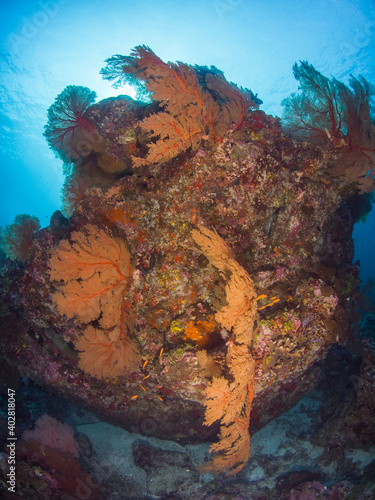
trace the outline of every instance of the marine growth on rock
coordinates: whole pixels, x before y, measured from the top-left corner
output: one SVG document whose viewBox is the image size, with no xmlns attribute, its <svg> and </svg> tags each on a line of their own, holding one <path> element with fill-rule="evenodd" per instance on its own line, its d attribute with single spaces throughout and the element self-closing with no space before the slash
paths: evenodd
<svg viewBox="0 0 375 500">
<path fill-rule="evenodd" d="M 351 235 L 361 197 L 374 188 L 375 129 L 368 110 L 372 87 L 362 78 L 350 79 L 350 89 L 335 79 L 329 80 L 305 61 L 292 69 L 301 86 L 301 93 L 285 99 L 285 122 L 259 111 L 260 99 L 249 90 L 228 82 L 218 68 L 164 62 L 147 46 L 137 46 L 129 56 L 116 55 L 107 60 L 101 75 L 119 86 L 129 82 L 137 88 L 139 100 L 121 96 L 94 103 L 95 93 L 83 87 L 68 86 L 50 107 L 45 135 L 52 149 L 64 161 L 66 180 L 63 190 L 63 213 L 54 214 L 49 227 L 39 230 L 36 221 L 32 227 L 7 229 L 3 246 L 14 263 L 3 261 L 1 294 L 3 305 L 1 346 L 4 357 L 43 386 L 73 398 L 128 430 L 193 443 L 219 436 L 211 448 L 212 456 L 200 470 L 234 475 L 242 469 L 250 457 L 250 429 L 254 431 L 290 407 L 317 383 L 320 363 L 333 343 L 346 344 L 358 282 L 358 267 L 352 265 L 353 249 Z M 27 251 L 16 253 L 15 237 Z"/>
</svg>

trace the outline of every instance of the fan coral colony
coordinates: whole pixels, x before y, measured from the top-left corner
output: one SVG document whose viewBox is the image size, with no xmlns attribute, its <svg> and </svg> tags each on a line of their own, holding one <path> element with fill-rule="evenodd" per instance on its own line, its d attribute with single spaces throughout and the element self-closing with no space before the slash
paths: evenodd
<svg viewBox="0 0 375 500">
<path fill-rule="evenodd" d="M 118 87 L 126 83 L 136 88 L 138 101 L 124 95 L 94 103 L 95 93 L 84 87 L 68 86 L 49 108 L 45 136 L 51 148 L 63 162 L 66 179 L 62 193 L 62 212 L 54 213 L 49 227 L 42 229 L 27 215 L 6 229 L 2 247 L 9 259 L 3 265 L 3 327 L 2 350 L 7 360 L 38 383 L 90 407 L 112 422 L 139 433 L 193 443 L 219 436 L 211 448 L 211 459 L 201 466 L 202 471 L 235 474 L 243 468 L 250 455 L 249 424 L 254 431 L 291 406 L 317 383 L 320 362 L 334 343 L 346 344 L 358 285 L 358 267 L 353 266 L 352 230 L 374 188 L 375 126 L 370 116 L 371 86 L 362 78 L 350 78 L 350 88 L 335 79 L 329 80 L 305 61 L 293 67 L 301 91 L 284 100 L 285 114 L 283 122 L 259 110 L 260 99 L 250 91 L 228 82 L 218 68 L 163 62 L 148 46 L 137 46 L 129 56 L 116 55 L 107 60 L 101 75 Z"/>
</svg>

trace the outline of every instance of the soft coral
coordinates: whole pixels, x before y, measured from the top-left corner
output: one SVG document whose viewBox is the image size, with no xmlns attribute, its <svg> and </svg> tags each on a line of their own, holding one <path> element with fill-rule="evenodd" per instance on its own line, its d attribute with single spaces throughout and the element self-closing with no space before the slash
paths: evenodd
<svg viewBox="0 0 375 500">
<path fill-rule="evenodd" d="M 40 229 L 40 223 L 37 217 L 26 214 L 18 214 L 15 218 L 13 223 L 5 228 L 0 241 L 0 248 L 5 252 L 6 256 L 12 260 L 17 260 L 21 262 L 25 262 L 28 260 L 32 246 L 32 241 L 33 235 Z"/>
<path fill-rule="evenodd" d="M 190 65 L 179 62 L 175 63 L 165 63 L 147 46 L 137 46 L 130 56 L 116 55 L 106 61 L 107 65 L 101 72 L 104 78 L 115 82 L 113 86 L 117 87 L 124 83 L 129 83 L 135 86 L 139 95 L 145 96 L 144 88 L 148 92 L 149 98 L 159 103 L 160 111 L 145 118 L 139 124 L 154 140 L 148 144 L 148 153 L 145 158 L 133 157 L 133 163 L 135 167 L 147 164 L 162 164 L 188 149 L 197 150 L 203 140 L 212 144 L 221 141 L 222 136 L 232 127 L 237 129 L 242 127 L 243 119 L 248 109 L 256 107 L 259 101 L 249 90 L 240 88 L 226 81 L 222 73 L 214 67 L 210 68 Z"/>
<path fill-rule="evenodd" d="M 48 121 L 45 127 L 44 134 L 50 147 L 60 159 L 62 159 L 65 165 L 69 165 L 72 159 L 77 159 L 77 142 L 85 138 L 91 141 L 95 135 L 95 128 L 93 124 L 86 119 L 85 114 L 90 105 L 93 104 L 96 98 L 96 93 L 86 87 L 70 85 L 65 88 L 56 98 L 54 102 L 47 111 Z"/>
<path fill-rule="evenodd" d="M 92 225 L 87 225 L 79 231 L 75 231 L 70 236 L 70 241 L 64 239 L 52 250 L 50 262 L 50 278 L 57 283 L 57 290 L 53 295 L 53 300 L 60 314 L 64 314 L 69 318 L 75 317 L 79 323 L 87 325 L 94 322 L 96 326 L 87 326 L 76 340 L 75 345 L 80 352 L 79 365 L 84 371 L 97 378 L 116 377 L 127 371 L 134 370 L 139 360 L 138 351 L 126 334 L 131 328 L 129 308 L 124 302 L 123 298 L 131 280 L 132 270 L 129 253 L 123 241 L 117 238 L 112 238 L 103 231 Z"/>
<path fill-rule="evenodd" d="M 355 183 L 361 192 L 373 191 L 375 184 L 373 171 L 375 166 L 375 125 L 370 113 L 370 99 L 375 91 L 361 75 L 358 79 L 351 76 L 348 82 L 351 88 L 334 78 L 330 79 L 326 77 L 305 61 L 301 61 L 300 66 L 296 63 L 293 67 L 294 76 L 299 81 L 301 93 L 292 95 L 281 102 L 284 107 L 284 129 L 297 138 L 319 143 L 330 142 L 337 150 L 339 158 L 333 168 L 334 173 L 341 176 L 346 183 Z"/>
</svg>

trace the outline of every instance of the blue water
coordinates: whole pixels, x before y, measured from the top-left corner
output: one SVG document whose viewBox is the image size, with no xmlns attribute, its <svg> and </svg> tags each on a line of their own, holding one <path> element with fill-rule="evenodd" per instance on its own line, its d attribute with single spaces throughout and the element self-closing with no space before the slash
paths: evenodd
<svg viewBox="0 0 375 500">
<path fill-rule="evenodd" d="M 69 84 L 86 86 L 97 92 L 99 100 L 116 94 L 108 82 L 103 81 L 99 74 L 105 59 L 116 53 L 127 55 L 133 47 L 140 44 L 149 45 L 161 59 L 203 65 L 214 65 L 224 71 L 228 80 L 249 88 L 263 100 L 262 110 L 273 115 L 282 115 L 280 101 L 298 88 L 292 74 L 294 61 L 307 60 L 324 74 L 346 81 L 351 72 L 355 77 L 360 74 L 375 84 L 375 4 L 369 0 L 207 0 L 171 1 L 139 0 L 132 2 L 125 0 L 16 0 L 10 2 L 0 0 L 0 63 L 1 67 L 0 96 L 0 166 L 1 170 L 0 201 L 0 226 L 11 223 L 18 212 L 39 216 L 42 226 L 48 224 L 51 214 L 60 207 L 60 191 L 63 180 L 60 163 L 49 149 L 42 135 L 47 110 L 59 93 Z M 362 280 L 375 273 L 372 256 L 375 252 L 374 230 L 375 219 L 373 211 L 366 223 L 355 231 L 356 257 L 362 261 Z"/>
</svg>

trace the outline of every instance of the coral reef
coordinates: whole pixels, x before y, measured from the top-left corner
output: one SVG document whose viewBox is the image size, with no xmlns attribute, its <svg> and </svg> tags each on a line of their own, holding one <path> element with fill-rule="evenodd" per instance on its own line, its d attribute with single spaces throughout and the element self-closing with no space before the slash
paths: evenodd
<svg viewBox="0 0 375 500">
<path fill-rule="evenodd" d="M 250 432 L 254 432 L 291 407 L 318 383 L 322 361 L 333 344 L 345 345 L 354 328 L 359 268 L 353 264 L 352 226 L 361 215 L 359 190 L 364 189 L 358 176 L 340 175 L 333 167 L 338 160 L 339 147 L 329 140 L 317 143 L 303 142 L 283 133 L 279 121 L 257 109 L 259 101 L 254 94 L 227 82 L 219 69 L 162 62 L 148 47 L 140 46 L 129 56 L 113 56 L 103 71 L 104 77 L 118 82 L 135 82 L 147 103 L 120 96 L 93 105 L 89 99 L 62 135 L 71 142 L 78 129 L 89 130 L 90 147 L 73 158 L 65 190 L 67 220 L 59 213 L 54 214 L 50 226 L 37 232 L 32 239 L 30 256 L 23 269 L 5 261 L 2 270 L 1 299 L 5 305 L 0 321 L 3 333 L 0 338 L 2 358 L 39 384 L 91 408 L 109 422 L 145 435 L 187 443 L 199 442 L 219 435 L 211 449 L 213 456 L 200 470 L 234 475 L 243 469 L 250 455 Z M 349 99 L 366 104 L 366 85 L 361 79 Z M 366 169 L 371 154 L 359 140 L 356 160 Z M 341 138 L 344 128 L 336 126 L 337 138 L 347 141 L 339 154 L 348 154 L 354 131 Z M 346 116 L 345 129 L 353 131 L 358 115 Z M 319 78 L 321 87 L 333 85 Z"/>
</svg>

